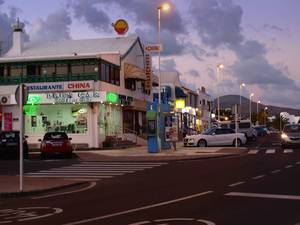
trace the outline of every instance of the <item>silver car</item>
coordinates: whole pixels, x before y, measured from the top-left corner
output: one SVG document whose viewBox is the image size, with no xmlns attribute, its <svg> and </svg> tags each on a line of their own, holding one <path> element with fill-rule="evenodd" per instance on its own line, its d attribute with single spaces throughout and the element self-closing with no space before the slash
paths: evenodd
<svg viewBox="0 0 300 225">
<path fill-rule="evenodd" d="M 281 144 L 282 148 L 284 148 L 288 146 L 293 146 L 300 147 L 300 124 L 290 124 L 285 126 L 281 135 Z"/>
</svg>

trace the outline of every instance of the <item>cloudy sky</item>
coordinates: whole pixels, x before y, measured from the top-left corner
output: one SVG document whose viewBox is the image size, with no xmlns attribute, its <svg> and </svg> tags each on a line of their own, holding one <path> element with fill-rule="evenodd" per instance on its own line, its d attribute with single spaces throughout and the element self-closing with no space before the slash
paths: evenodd
<svg viewBox="0 0 300 225">
<path fill-rule="evenodd" d="M 218 92 L 222 94 L 239 94 L 239 83 L 244 82 L 247 86 L 242 95 L 247 97 L 251 91 L 255 93 L 254 100 L 260 100 L 265 104 L 270 104 L 300 108 L 300 63 L 298 63 L 300 32 L 299 0 L 174 0 L 170 0 L 172 7 L 170 12 L 161 16 L 161 35 L 163 47 L 162 68 L 166 70 L 176 70 L 180 72 L 182 80 L 194 88 L 205 86 L 212 96 L 216 96 Z M 115 36 L 111 24 L 119 18 L 126 19 L 129 23 L 130 29 L 128 35 L 133 36 L 140 36 L 144 43 L 156 43 L 157 34 L 156 25 L 156 8 L 163 1 L 157 0 L 54 0 L 49 1 L 33 0 L 0 0 L 0 37 L 4 50 L 10 46 L 11 33 L 10 24 L 18 17 L 26 23 L 26 39 L 33 42 L 62 40 L 67 39 L 83 39 Z M 223 63 L 225 67 L 217 79 L 216 67 L 218 63 Z M 154 57 L 154 65 L 157 61 L 157 57 Z M 219 79 L 219 88 L 216 87 Z"/>
</svg>

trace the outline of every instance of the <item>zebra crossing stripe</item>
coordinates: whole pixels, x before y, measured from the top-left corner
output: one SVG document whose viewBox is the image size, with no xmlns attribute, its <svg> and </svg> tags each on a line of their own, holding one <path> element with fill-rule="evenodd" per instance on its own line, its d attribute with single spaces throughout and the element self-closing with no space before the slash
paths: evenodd
<svg viewBox="0 0 300 225">
<path fill-rule="evenodd" d="M 284 153 L 293 153 L 293 149 L 284 149 Z"/>
<path fill-rule="evenodd" d="M 274 149 L 268 149 L 266 152 L 266 154 L 274 154 L 276 150 Z"/>
<path fill-rule="evenodd" d="M 250 154 L 256 154 L 260 151 L 258 150 L 251 150 L 247 153 Z"/>
</svg>

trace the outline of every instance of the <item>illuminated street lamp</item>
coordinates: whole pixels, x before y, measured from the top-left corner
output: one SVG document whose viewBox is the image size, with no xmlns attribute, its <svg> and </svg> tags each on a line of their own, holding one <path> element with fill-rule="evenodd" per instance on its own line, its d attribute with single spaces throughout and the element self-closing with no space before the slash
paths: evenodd
<svg viewBox="0 0 300 225">
<path fill-rule="evenodd" d="M 159 83 L 158 87 L 159 91 L 158 96 L 158 124 L 157 128 L 159 129 L 160 125 L 159 125 L 161 106 L 160 108 L 161 102 L 161 73 L 160 69 L 161 47 L 160 29 L 161 25 L 161 11 L 168 12 L 170 9 L 170 4 L 168 3 L 164 3 L 157 7 L 157 19 L 158 25 L 157 23 L 158 29 L 158 45 L 160 46 L 158 52 L 158 73 Z M 158 144 L 159 152 L 161 149 L 160 132 L 157 132 L 158 136 Z"/>
<path fill-rule="evenodd" d="M 259 123 L 258 118 L 258 106 L 261 102 L 262 101 L 257 101 L 257 118 L 256 125 L 260 124 Z"/>
<path fill-rule="evenodd" d="M 254 95 L 254 93 L 251 93 L 249 97 L 251 98 L 249 98 L 250 102 L 249 100 L 250 103 L 249 108 L 249 112 L 250 124 L 252 124 L 251 119 L 251 99 Z"/>
<path fill-rule="evenodd" d="M 241 91 L 242 93 L 242 88 L 246 86 L 245 83 L 241 83 L 240 86 L 240 121 L 242 118 L 242 104 L 241 106 L 242 102 L 242 99 L 241 94 L 242 96 Z"/>
<path fill-rule="evenodd" d="M 220 121 L 220 103 L 219 94 L 220 96 L 219 89 L 219 82 L 220 70 L 224 69 L 224 65 L 222 64 L 218 64 L 217 67 L 217 93 L 218 91 L 217 105 L 218 117 L 218 121 Z"/>
</svg>

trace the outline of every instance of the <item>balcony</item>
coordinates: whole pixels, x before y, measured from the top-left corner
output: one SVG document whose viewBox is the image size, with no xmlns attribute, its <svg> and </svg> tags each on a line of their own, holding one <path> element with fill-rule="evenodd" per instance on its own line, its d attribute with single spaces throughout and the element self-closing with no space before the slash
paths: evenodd
<svg viewBox="0 0 300 225">
<path fill-rule="evenodd" d="M 34 75 L 22 76 L 18 76 L 0 77 L 0 85 L 11 85 L 23 83 L 31 83 L 48 82 L 52 82 L 73 81 L 92 80 L 96 81 L 99 80 L 99 74 L 97 73 L 90 73 L 88 74 L 69 74 L 61 75 L 57 74 L 47 75 Z"/>
</svg>

